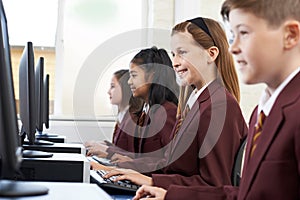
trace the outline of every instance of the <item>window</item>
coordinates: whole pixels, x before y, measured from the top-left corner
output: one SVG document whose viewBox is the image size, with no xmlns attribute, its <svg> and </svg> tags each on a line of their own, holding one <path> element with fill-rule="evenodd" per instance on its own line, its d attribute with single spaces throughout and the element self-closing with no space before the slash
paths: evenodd
<svg viewBox="0 0 300 200">
<path fill-rule="evenodd" d="M 84 66 L 88 63 L 92 62 L 99 67 L 100 71 L 95 82 L 95 90 L 92 96 L 95 103 L 93 106 L 94 114 L 98 116 L 107 116 L 113 114 L 113 109 L 109 102 L 107 92 L 112 73 L 118 69 L 123 68 L 128 68 L 129 61 L 133 54 L 133 50 L 111 56 L 105 54 L 110 52 L 104 49 L 104 53 L 90 60 L 91 56 L 101 48 L 104 43 L 111 40 L 119 35 L 141 28 L 143 24 L 142 7 L 145 6 L 145 1 L 137 0 L 74 0 L 70 1 L 64 0 L 3 0 L 4 5 L 7 17 L 11 50 L 15 90 L 17 100 L 18 98 L 18 70 L 21 54 L 27 41 L 32 41 L 35 48 L 35 62 L 41 56 L 45 57 L 45 72 L 50 74 L 50 98 L 52 106 L 51 111 L 56 116 L 61 116 L 73 118 L 74 111 L 73 98 L 84 96 L 85 94 L 76 96 L 74 93 L 79 74 Z M 84 104 L 78 111 L 81 116 L 90 116 L 91 113 L 86 113 L 85 110 L 88 105 Z M 107 57 L 113 58 L 108 62 L 104 59 Z M 116 49 L 112 52 L 118 52 Z M 118 48 L 117 45 L 113 47 Z"/>
</svg>

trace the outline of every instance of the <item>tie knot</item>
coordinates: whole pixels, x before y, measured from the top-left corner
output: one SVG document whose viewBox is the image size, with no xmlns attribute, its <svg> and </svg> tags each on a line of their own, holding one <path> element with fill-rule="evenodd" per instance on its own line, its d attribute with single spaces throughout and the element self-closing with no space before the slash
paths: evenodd
<svg viewBox="0 0 300 200">
<path fill-rule="evenodd" d="M 262 127 L 264 122 L 266 118 L 266 116 L 263 111 L 261 111 L 258 117 L 257 124 L 257 126 L 261 128 Z"/>
</svg>

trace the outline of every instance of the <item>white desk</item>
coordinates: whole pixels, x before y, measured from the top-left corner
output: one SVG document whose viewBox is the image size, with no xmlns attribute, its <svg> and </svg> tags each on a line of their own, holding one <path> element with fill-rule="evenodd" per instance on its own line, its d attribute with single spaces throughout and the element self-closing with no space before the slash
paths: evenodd
<svg viewBox="0 0 300 200">
<path fill-rule="evenodd" d="M 46 186 L 49 190 L 48 194 L 46 195 L 34 196 L 26 197 L 10 198 L 0 197 L 0 200 L 66 200 L 64 199 L 71 200 L 91 200 L 95 199 L 100 200 L 112 200 L 112 198 L 104 191 L 96 185 L 94 184 L 82 183 L 50 182 L 24 182 L 22 183 L 35 184 L 42 185 Z"/>
</svg>

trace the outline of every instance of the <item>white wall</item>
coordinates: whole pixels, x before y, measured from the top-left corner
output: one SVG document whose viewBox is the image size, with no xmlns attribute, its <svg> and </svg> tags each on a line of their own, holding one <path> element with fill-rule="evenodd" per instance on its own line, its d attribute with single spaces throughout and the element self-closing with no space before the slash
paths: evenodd
<svg viewBox="0 0 300 200">
<path fill-rule="evenodd" d="M 57 52 L 58 66 L 57 70 L 63 71 L 60 75 L 57 72 L 58 81 L 57 79 L 56 98 L 60 98 L 60 104 L 56 103 L 64 117 L 69 118 L 68 115 L 74 118 L 73 104 L 74 80 L 68 79 L 71 76 L 77 76 L 79 72 L 80 66 L 83 66 L 85 61 L 87 55 L 92 53 L 96 46 L 100 44 L 100 38 L 97 38 L 97 31 L 91 34 L 84 34 L 83 30 L 92 29 L 84 25 L 80 26 L 76 25 L 74 19 L 71 24 L 64 24 L 67 22 L 65 19 L 60 21 L 60 26 L 69 28 L 60 29 L 57 38 Z M 143 12 L 141 26 L 148 28 L 158 29 L 162 30 L 164 34 L 168 35 L 172 27 L 177 23 L 197 16 L 210 17 L 221 22 L 220 9 L 223 0 L 165 0 L 142 0 L 143 7 L 141 11 Z M 112 128 L 114 123 L 113 120 L 109 122 L 104 122 L 100 125 L 92 121 L 82 121 L 78 124 L 73 121 L 65 121 L 52 121 L 50 131 L 55 133 L 67 135 L 68 141 L 73 142 L 79 142 L 91 139 L 107 139 L 111 138 Z M 252 111 L 258 100 L 264 85 L 247 86 L 240 81 L 241 91 L 241 108 L 246 120 L 248 120 Z M 164 48 L 169 49 L 167 35 L 162 37 L 164 41 L 160 41 L 160 32 L 147 30 L 144 37 L 147 41 L 141 41 L 141 46 L 149 46 L 155 44 L 160 44 Z M 111 66 L 126 66 L 122 64 L 127 63 L 134 53 L 134 50 L 124 55 L 119 55 L 117 59 L 112 60 L 110 64 L 110 69 L 107 68 L 106 73 L 100 76 L 109 76 L 115 69 Z M 107 87 L 99 80 L 96 90 L 105 95 L 100 97 L 96 92 L 92 103 L 97 104 L 95 99 L 99 100 L 99 105 L 86 105 L 95 107 L 97 109 L 105 109 L 101 106 L 101 102 L 107 101 L 106 96 Z M 78 101 L 84 106 L 80 106 L 81 112 L 85 113 L 89 115 L 90 110 L 85 107 L 86 103 L 84 99 Z M 94 45 L 84 50 L 88 52 L 81 52 L 84 48 L 85 42 L 90 40 Z M 60 0 L 61 5 L 64 11 L 65 6 L 69 7 L 70 1 Z M 70 36 L 75 33 L 79 35 L 72 39 L 66 37 L 66 30 Z M 120 47 L 125 45 L 130 46 L 125 41 L 119 43 Z M 114 114 L 113 108 L 109 108 L 108 113 Z M 71 26 L 79 26 L 70 32 Z M 93 119 L 96 116 L 86 116 Z M 81 115 L 77 120 L 83 119 Z M 102 37 L 110 38 L 107 35 Z M 91 62 L 98 62 L 96 59 Z M 64 35 L 64 37 L 59 37 L 59 35 Z M 109 49 L 109 45 L 104 47 Z M 75 3 L 82 1 L 76 0 Z M 98 65 L 101 66 L 101 60 Z M 90 65 L 91 63 L 84 64 Z"/>
<path fill-rule="evenodd" d="M 55 134 L 62 135 L 66 136 L 66 139 L 68 143 L 83 143 L 90 140 L 107 140 L 111 141 L 112 137 L 113 128 L 115 123 L 114 121 L 103 121 L 99 122 L 95 121 L 81 121 L 63 120 L 59 120 L 55 119 L 57 120 L 51 120 L 49 129 L 44 129 L 45 134 L 46 133 L 50 133 Z"/>
</svg>

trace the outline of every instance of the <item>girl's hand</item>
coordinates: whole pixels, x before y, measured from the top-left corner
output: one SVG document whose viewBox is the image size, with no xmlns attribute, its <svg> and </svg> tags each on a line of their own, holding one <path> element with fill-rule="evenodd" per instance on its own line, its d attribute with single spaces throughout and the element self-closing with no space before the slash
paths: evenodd
<svg viewBox="0 0 300 200">
<path fill-rule="evenodd" d="M 157 187 L 150 186 L 146 186 L 144 185 L 138 189 L 135 196 L 134 196 L 133 200 L 151 199 L 154 200 L 163 200 L 165 198 L 167 191 L 165 189 Z"/>
<path fill-rule="evenodd" d="M 108 178 L 112 176 L 116 176 L 118 177 L 114 180 L 116 181 L 123 180 L 129 180 L 134 183 L 138 185 L 153 185 L 153 183 L 152 178 L 144 175 L 138 172 L 131 169 L 129 169 L 116 168 L 114 169 L 106 172 L 109 172 L 103 177 Z M 118 176 L 116 175 L 120 175 Z"/>
</svg>

